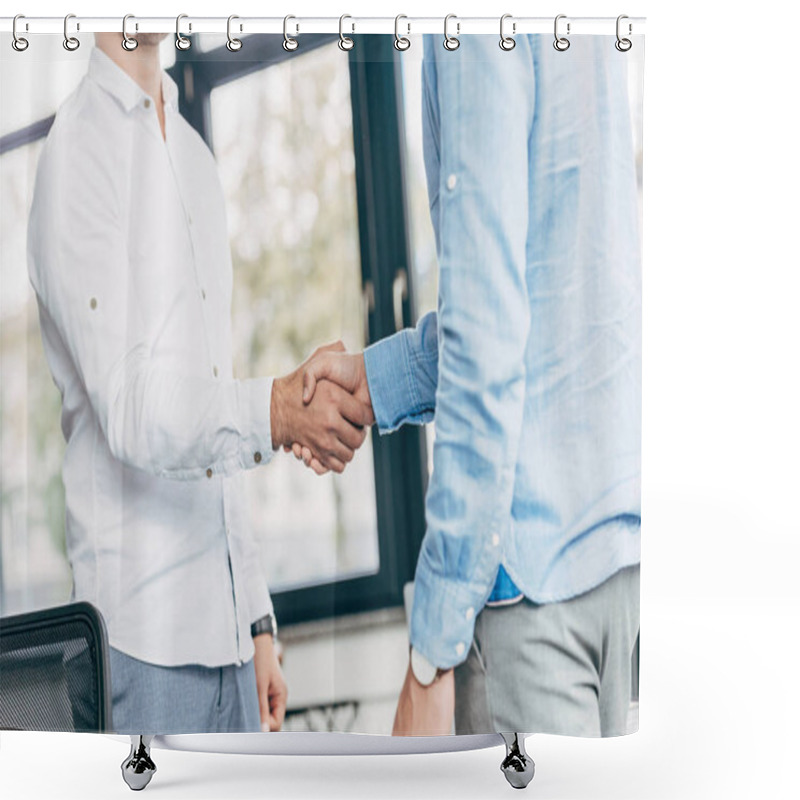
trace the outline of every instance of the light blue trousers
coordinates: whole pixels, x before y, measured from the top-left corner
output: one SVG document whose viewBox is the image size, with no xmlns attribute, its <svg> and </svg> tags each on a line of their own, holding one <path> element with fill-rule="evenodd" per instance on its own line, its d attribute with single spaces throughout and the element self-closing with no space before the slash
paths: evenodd
<svg viewBox="0 0 800 800">
<path fill-rule="evenodd" d="M 168 667 L 151 664 L 131 657 L 112 647 L 110 651 L 112 701 L 112 719 L 115 732 L 121 734 L 164 734 L 226 732 L 260 732 L 260 714 L 253 659 L 239 667 L 233 665 L 211 668 L 199 665 Z"/>
</svg>

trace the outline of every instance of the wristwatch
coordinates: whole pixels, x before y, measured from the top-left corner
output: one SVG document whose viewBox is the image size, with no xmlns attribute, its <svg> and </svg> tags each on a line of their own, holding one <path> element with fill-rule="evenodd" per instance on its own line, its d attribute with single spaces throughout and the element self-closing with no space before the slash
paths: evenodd
<svg viewBox="0 0 800 800">
<path fill-rule="evenodd" d="M 419 684 L 425 687 L 430 686 L 442 671 L 436 667 L 421 653 L 412 646 L 411 649 L 410 660 L 412 673 Z"/>
<path fill-rule="evenodd" d="M 267 614 L 251 624 L 250 632 L 252 637 L 254 638 L 258 635 L 266 633 L 270 633 L 275 641 L 277 634 L 277 626 L 274 618 L 271 614 Z"/>
</svg>

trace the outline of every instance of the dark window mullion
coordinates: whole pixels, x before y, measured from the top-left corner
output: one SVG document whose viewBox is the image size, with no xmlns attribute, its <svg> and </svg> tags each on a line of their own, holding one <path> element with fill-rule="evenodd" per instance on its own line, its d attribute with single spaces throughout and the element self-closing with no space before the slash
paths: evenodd
<svg viewBox="0 0 800 800">
<path fill-rule="evenodd" d="M 390 36 L 359 36 L 351 53 L 351 73 L 360 237 L 362 249 L 362 272 L 364 281 L 372 280 L 375 291 L 375 307 L 370 326 L 371 339 L 375 341 L 395 332 L 393 288 L 396 270 L 406 269 L 409 292 L 403 308 L 404 325 L 410 324 L 413 305 L 413 292 L 406 204 L 401 70 Z M 424 498 L 427 467 L 424 429 L 408 425 L 390 437 L 374 437 L 376 456 L 376 485 L 380 523 L 391 529 L 393 584 L 401 603 L 403 582 L 412 579 L 421 540 L 424 533 Z"/>
</svg>

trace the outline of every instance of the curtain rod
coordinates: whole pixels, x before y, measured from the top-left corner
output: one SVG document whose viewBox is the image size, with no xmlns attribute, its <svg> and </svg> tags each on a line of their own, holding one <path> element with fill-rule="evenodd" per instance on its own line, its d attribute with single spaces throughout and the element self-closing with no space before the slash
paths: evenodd
<svg viewBox="0 0 800 800">
<path fill-rule="evenodd" d="M 292 16 L 285 21 L 285 17 L 237 17 L 231 22 L 233 34 L 267 33 L 283 34 L 286 28 L 293 37 L 304 33 L 333 34 L 346 33 L 394 34 L 397 23 L 400 35 L 419 34 L 444 34 L 444 17 L 401 16 L 397 21 L 395 17 L 358 17 L 346 15 L 342 21 L 337 17 L 316 17 Z M 597 17 L 572 17 L 560 15 L 559 28 L 564 31 L 569 23 L 569 35 L 596 34 L 615 35 L 618 19 Z M 452 34 L 499 34 L 501 17 L 459 17 L 450 17 L 448 29 Z M 83 17 L 75 15 L 69 18 L 70 34 L 112 31 L 122 31 L 122 17 Z M 51 17 L 21 16 L 16 23 L 18 35 L 64 33 L 64 17 Z M 554 17 L 518 17 L 506 16 L 505 31 L 510 34 L 554 33 Z M 226 34 L 228 27 L 228 17 L 202 17 L 182 15 L 180 26 L 181 34 L 202 33 Z M 142 17 L 130 16 L 126 28 L 128 34 L 176 32 L 176 19 L 172 17 Z M 643 34 L 646 20 L 642 17 L 624 18 L 623 28 L 625 36 Z M 0 17 L 0 32 L 11 33 L 13 28 L 13 17 Z"/>
</svg>

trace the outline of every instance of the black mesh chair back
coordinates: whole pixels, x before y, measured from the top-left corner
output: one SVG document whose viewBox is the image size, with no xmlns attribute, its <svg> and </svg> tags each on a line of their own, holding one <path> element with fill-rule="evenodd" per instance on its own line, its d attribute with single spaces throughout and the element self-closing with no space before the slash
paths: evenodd
<svg viewBox="0 0 800 800">
<path fill-rule="evenodd" d="M 107 636 L 104 620 L 97 609 L 89 603 L 79 602 L 15 616 L 0 617 L 0 729 L 51 731 L 112 732 L 110 693 L 110 673 Z"/>
</svg>

